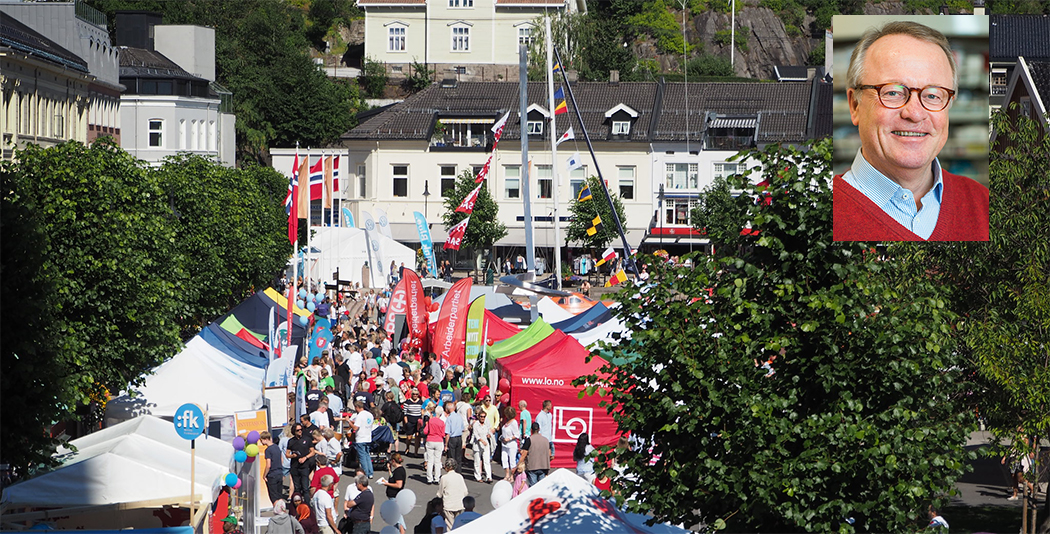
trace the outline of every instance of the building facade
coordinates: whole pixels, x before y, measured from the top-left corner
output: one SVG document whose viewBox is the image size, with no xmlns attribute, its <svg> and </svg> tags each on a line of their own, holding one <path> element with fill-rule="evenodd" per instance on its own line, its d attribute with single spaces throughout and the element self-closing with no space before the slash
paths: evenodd
<svg viewBox="0 0 1050 534">
<path fill-rule="evenodd" d="M 529 44 L 544 29 L 535 22 L 542 14 L 560 11 L 586 11 L 586 0 L 358 0 L 357 4 L 365 10 L 365 57 L 385 63 L 389 74 L 394 77 L 409 75 L 413 63 L 425 64 L 437 72 L 437 78 L 453 78 L 463 81 L 516 81 L 518 77 L 518 44 Z"/>
</svg>

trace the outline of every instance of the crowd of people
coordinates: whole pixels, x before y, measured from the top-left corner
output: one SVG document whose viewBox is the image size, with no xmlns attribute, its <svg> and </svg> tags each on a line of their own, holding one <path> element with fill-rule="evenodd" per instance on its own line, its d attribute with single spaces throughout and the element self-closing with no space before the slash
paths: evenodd
<svg viewBox="0 0 1050 534">
<path fill-rule="evenodd" d="M 554 456 L 553 436 L 554 428 L 553 403 L 547 399 L 533 416 L 524 400 L 510 407 L 507 396 L 491 390 L 485 377 L 477 375 L 471 365 L 443 367 L 435 354 L 422 352 L 405 341 L 396 346 L 380 326 L 385 310 L 382 293 L 358 293 L 356 297 L 365 301 L 363 306 L 353 306 L 353 299 L 340 295 L 325 299 L 324 313 L 332 319 L 333 344 L 316 359 L 301 358 L 294 368 L 295 381 L 306 381 L 305 411 L 297 420 L 289 421 L 279 439 L 264 434 L 265 466 L 267 489 L 275 510 L 285 510 L 290 519 L 278 521 L 279 531 L 330 534 L 367 532 L 378 508 L 372 493 L 372 485 L 392 499 L 408 485 L 404 456 L 422 457 L 427 485 L 433 485 L 434 498 L 426 504 L 427 516 L 414 532 L 447 532 L 478 517 L 465 483 L 464 474 L 481 483 L 493 483 L 493 461 L 502 469 L 502 479 L 512 483 L 514 497 L 547 476 Z M 588 434 L 582 434 L 573 454 L 580 475 L 601 486 L 595 478 Z M 341 515 L 336 508 L 336 488 L 345 466 L 356 466 L 354 484 L 348 486 Z M 389 428 L 390 443 L 373 439 L 380 427 Z M 388 473 L 377 478 L 372 459 L 377 459 Z M 290 393 L 290 405 L 298 400 Z M 402 533 L 408 526 L 399 524 Z"/>
</svg>

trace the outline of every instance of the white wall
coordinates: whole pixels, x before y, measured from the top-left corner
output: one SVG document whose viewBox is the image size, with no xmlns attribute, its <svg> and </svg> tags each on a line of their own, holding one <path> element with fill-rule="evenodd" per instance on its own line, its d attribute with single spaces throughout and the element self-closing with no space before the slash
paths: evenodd
<svg viewBox="0 0 1050 534">
<path fill-rule="evenodd" d="M 181 152 L 187 152 L 217 157 L 223 155 L 223 164 L 233 166 L 232 147 L 234 142 L 232 129 L 222 124 L 224 116 L 227 123 L 232 122 L 231 115 L 220 116 L 218 112 L 219 100 L 215 99 L 146 95 L 126 95 L 121 98 L 122 148 L 138 158 L 159 166 L 165 157 Z M 163 121 L 162 147 L 150 147 L 149 122 L 152 118 Z M 218 145 L 221 126 L 223 146 Z M 231 154 L 231 158 L 227 160 L 224 154 Z M 198 124 L 196 131 L 193 126 L 195 120 Z"/>
<path fill-rule="evenodd" d="M 215 29 L 191 25 L 154 25 L 155 50 L 174 62 L 191 74 L 215 82 Z"/>
</svg>

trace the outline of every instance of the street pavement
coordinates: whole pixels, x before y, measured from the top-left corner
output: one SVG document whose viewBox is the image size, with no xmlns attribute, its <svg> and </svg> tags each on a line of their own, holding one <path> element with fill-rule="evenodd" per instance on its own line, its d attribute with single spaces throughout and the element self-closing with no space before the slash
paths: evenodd
<svg viewBox="0 0 1050 534">
<path fill-rule="evenodd" d="M 1006 499 L 1012 495 L 1012 482 L 1010 478 L 1009 466 L 1005 466 L 1000 463 L 1001 457 L 989 457 L 982 454 L 991 441 L 991 434 L 985 430 L 972 433 L 967 442 L 967 450 L 978 452 L 978 458 L 970 463 L 974 468 L 955 485 L 959 493 L 952 498 L 950 505 L 975 506 L 997 506 L 1021 508 L 1021 500 L 1010 501 Z M 1043 499 L 1044 493 L 1040 492 L 1038 498 Z M 1041 489 L 1045 490 L 1045 484 Z"/>
</svg>

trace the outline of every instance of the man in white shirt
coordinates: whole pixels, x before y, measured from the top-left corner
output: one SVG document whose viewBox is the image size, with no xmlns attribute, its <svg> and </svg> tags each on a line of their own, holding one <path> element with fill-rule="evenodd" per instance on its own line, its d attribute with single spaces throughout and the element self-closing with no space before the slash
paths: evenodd
<svg viewBox="0 0 1050 534">
<path fill-rule="evenodd" d="M 404 368 L 396 362 L 396 358 L 391 357 L 389 365 L 383 367 L 384 378 L 393 378 L 396 384 L 400 383 L 403 379 Z"/>
<path fill-rule="evenodd" d="M 553 411 L 553 405 L 551 400 L 544 400 L 542 406 L 542 411 L 536 415 L 535 422 L 539 424 L 540 428 L 540 434 L 548 440 L 550 444 L 551 458 L 554 459 L 554 446 L 553 431 L 554 425 L 552 409 Z"/>
<path fill-rule="evenodd" d="M 348 365 L 351 371 L 352 376 L 355 376 L 361 373 L 363 369 L 363 363 L 364 359 L 359 346 L 355 343 L 347 359 Z"/>
<path fill-rule="evenodd" d="M 314 509 L 319 530 L 321 534 L 341 534 L 337 528 L 335 518 L 334 501 L 329 492 L 334 480 L 331 475 L 323 475 L 321 479 L 322 490 L 315 492 L 312 498 L 313 509 Z"/>
<path fill-rule="evenodd" d="M 351 426 L 355 432 L 355 446 L 362 469 L 365 475 L 369 478 L 373 475 L 373 471 L 371 459 L 369 455 L 368 447 L 372 440 L 371 436 L 374 424 L 374 419 L 370 411 L 366 410 L 362 402 L 358 401 L 353 404 L 357 413 L 351 419 Z"/>
<path fill-rule="evenodd" d="M 331 427 L 331 423 L 328 411 L 328 400 L 323 400 L 318 404 L 318 409 L 309 415 L 310 422 L 315 426 L 322 430 Z"/>
</svg>

